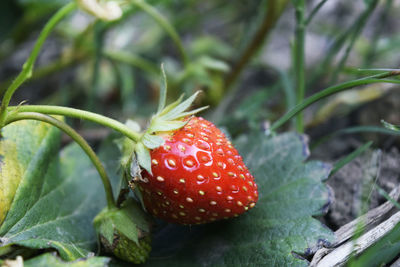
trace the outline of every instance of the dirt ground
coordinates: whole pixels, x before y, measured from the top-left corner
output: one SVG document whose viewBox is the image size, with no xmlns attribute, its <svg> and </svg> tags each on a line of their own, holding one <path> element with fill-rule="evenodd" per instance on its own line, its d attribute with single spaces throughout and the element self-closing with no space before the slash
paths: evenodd
<svg viewBox="0 0 400 267">
<path fill-rule="evenodd" d="M 399 137 L 379 134 L 365 133 L 345 135 L 338 136 L 315 148 L 312 152 L 312 158 L 329 162 L 333 164 L 353 151 L 368 141 L 372 140 L 374 142 L 370 150 L 366 152 L 345 166 L 329 179 L 327 183 L 331 188 L 334 194 L 329 210 L 322 220 L 328 226 L 334 230 L 358 217 L 362 211 L 363 199 L 367 199 L 368 203 L 368 209 L 374 208 L 386 201 L 386 200 L 372 184 L 376 181 L 377 185 L 389 193 L 400 181 L 400 160 Z M 398 112 L 400 109 L 400 92 L 397 90 L 376 101 L 368 103 L 359 108 L 346 117 L 336 118 L 326 123 L 326 129 L 319 128 L 311 131 L 312 136 L 311 140 L 315 139 L 322 131 L 326 133 L 333 126 L 349 127 L 349 124 L 362 125 L 379 125 L 380 118 L 397 123 L 400 117 Z M 381 152 L 379 164 L 376 166 L 371 162 L 372 154 Z M 368 177 L 368 172 L 373 168 L 378 168 L 376 177 Z"/>
</svg>

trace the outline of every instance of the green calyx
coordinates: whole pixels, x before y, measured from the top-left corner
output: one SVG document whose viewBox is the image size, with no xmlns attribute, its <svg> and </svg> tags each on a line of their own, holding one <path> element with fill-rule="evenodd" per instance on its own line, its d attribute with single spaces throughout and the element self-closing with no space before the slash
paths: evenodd
<svg viewBox="0 0 400 267">
<path fill-rule="evenodd" d="M 159 134 L 164 132 L 168 132 L 180 129 L 189 121 L 184 119 L 208 108 L 208 106 L 199 108 L 194 110 L 187 111 L 194 101 L 200 92 L 197 92 L 190 97 L 183 101 L 183 95 L 176 101 L 166 106 L 167 85 L 167 81 L 163 66 L 161 66 L 162 79 L 160 89 L 160 98 L 157 113 L 152 116 L 149 127 L 147 129 L 143 134 L 138 143 L 136 143 L 134 150 L 136 154 L 137 163 L 148 172 L 152 175 L 151 166 L 150 150 L 155 149 L 164 144 L 164 139 Z"/>
<path fill-rule="evenodd" d="M 144 262 L 147 258 L 151 250 L 150 222 L 147 216 L 136 201 L 129 199 L 122 203 L 121 208 L 106 208 L 97 215 L 94 220 L 94 225 L 103 246 L 107 252 L 112 253 L 119 258 L 123 260 L 138 264 Z"/>
</svg>

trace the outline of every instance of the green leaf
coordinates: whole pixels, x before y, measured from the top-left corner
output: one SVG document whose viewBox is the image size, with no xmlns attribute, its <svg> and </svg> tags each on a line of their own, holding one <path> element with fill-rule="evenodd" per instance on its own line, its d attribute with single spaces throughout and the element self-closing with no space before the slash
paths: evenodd
<svg viewBox="0 0 400 267">
<path fill-rule="evenodd" d="M 160 117 L 160 119 L 165 120 L 174 120 L 182 117 L 181 113 L 188 109 L 196 98 L 197 96 L 200 92 L 198 90 L 197 92 L 187 99 L 171 110 L 166 114 Z"/>
<path fill-rule="evenodd" d="M 182 128 L 187 122 L 183 121 L 165 121 L 157 119 L 154 119 L 151 126 L 148 130 L 148 132 L 158 132 L 171 131 L 173 130 Z"/>
<path fill-rule="evenodd" d="M 109 218 L 113 225 L 111 228 L 112 230 L 116 229 L 127 237 L 127 238 L 136 243 L 139 243 L 139 230 L 141 231 L 150 232 L 149 222 L 145 220 L 148 218 L 144 212 L 140 207 L 137 202 L 129 198 L 126 202 L 124 202 L 121 209 L 111 210 L 105 212 L 105 218 Z"/>
<path fill-rule="evenodd" d="M 302 137 L 292 133 L 284 134 L 270 138 L 261 133 L 240 138 L 237 143 L 237 147 L 255 178 L 259 189 L 259 200 L 255 208 L 238 218 L 202 226 L 194 226 L 187 228 L 169 225 L 155 234 L 154 244 L 158 244 L 158 248 L 154 246 L 148 266 L 307 266 L 308 262 L 293 254 L 305 254 L 318 243 L 329 242 L 333 237 L 333 233 L 312 217 L 321 214 L 329 201 L 329 191 L 322 181 L 328 177 L 331 169 L 330 165 L 317 161 L 305 162 L 309 154 L 307 145 Z"/>
<path fill-rule="evenodd" d="M 143 136 L 142 140 L 143 144 L 148 148 L 150 149 L 154 149 L 159 147 L 164 144 L 164 140 L 162 137 L 155 135 L 151 135 L 147 133 Z"/>
<path fill-rule="evenodd" d="M 65 260 L 74 260 L 86 256 L 96 249 L 96 237 L 92 224 L 93 218 L 105 204 L 105 197 L 102 186 L 96 171 L 92 166 L 90 161 L 77 145 L 73 144 L 64 148 L 60 156 L 58 156 L 59 142 L 59 132 L 54 127 L 49 127 L 43 123 L 23 121 L 9 125 L 3 131 L 4 138 L 1 142 L 14 142 L 17 148 L 18 163 L 24 171 L 10 209 L 0 229 L 0 246 L 14 244 L 36 249 L 52 248 L 57 249 L 61 257 Z"/>
<path fill-rule="evenodd" d="M 96 219 L 97 217 L 94 220 L 94 225 L 98 233 L 99 233 L 111 244 L 113 243 L 114 237 L 114 232 L 113 221 L 110 219 L 112 218 L 106 218 L 102 220 L 101 224 L 98 224 Z"/>
<path fill-rule="evenodd" d="M 161 113 L 164 108 L 166 103 L 167 89 L 167 79 L 164 68 L 163 63 L 161 66 L 161 76 L 160 93 L 159 103 L 158 107 L 157 114 Z"/>
<path fill-rule="evenodd" d="M 209 108 L 209 106 L 206 106 L 196 109 L 186 112 L 181 113 L 181 116 L 182 118 L 185 117 L 192 115 L 193 115 Z"/>
<path fill-rule="evenodd" d="M 183 93 L 177 100 L 165 107 L 159 115 L 161 116 L 166 114 L 181 103 L 183 99 L 184 95 Z"/>
<path fill-rule="evenodd" d="M 46 253 L 36 257 L 24 262 L 24 267 L 46 267 L 50 266 L 55 267 L 103 267 L 108 266 L 110 259 L 105 257 L 90 257 L 86 259 L 80 259 L 79 261 L 71 262 L 65 262 L 61 260 L 61 259 L 50 253 Z"/>
<path fill-rule="evenodd" d="M 95 217 L 94 221 L 94 225 L 100 237 L 100 239 L 106 251 L 114 254 L 117 258 L 134 263 L 143 263 L 147 258 L 151 249 L 150 242 L 151 244 L 150 227 L 151 221 L 137 201 L 130 198 L 123 202 L 120 208 L 106 208 Z"/>
<path fill-rule="evenodd" d="M 8 220 L 0 227 L 0 236 L 4 229 L 11 227 L 6 224 L 12 224 L 19 220 L 35 203 L 41 192 L 46 173 L 50 176 L 56 174 L 56 164 L 51 163 L 53 155 L 58 153 L 59 145 L 59 131 L 47 124 L 36 122 L 21 121 L 8 126 L 1 130 L 3 137 L 0 143 L 0 154 L 2 161 L 0 171 L 0 225 L 3 221 L 8 213 Z M 29 191 L 29 194 L 25 196 L 20 192 Z M 8 212 L 12 205 L 14 209 Z"/>
<path fill-rule="evenodd" d="M 136 144 L 135 152 L 136 152 L 137 159 L 139 163 L 139 165 L 145 169 L 145 170 L 151 174 L 152 174 L 151 167 L 151 162 L 150 151 L 143 145 L 144 144 L 140 142 Z"/>
</svg>

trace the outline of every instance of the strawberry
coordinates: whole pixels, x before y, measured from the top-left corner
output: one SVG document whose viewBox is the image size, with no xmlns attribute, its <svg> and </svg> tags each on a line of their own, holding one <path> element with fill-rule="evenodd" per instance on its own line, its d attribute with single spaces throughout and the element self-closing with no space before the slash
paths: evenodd
<svg viewBox="0 0 400 267">
<path fill-rule="evenodd" d="M 128 141 L 125 154 L 124 167 L 132 178 L 129 182 L 132 189 L 139 187 L 144 205 L 148 212 L 167 221 L 180 224 L 199 224 L 234 217 L 254 207 L 258 199 L 257 186 L 252 176 L 237 151 L 221 131 L 212 123 L 200 117 L 193 116 L 208 107 L 203 107 L 186 112 L 197 96 L 198 92 L 182 102 L 182 96 L 176 101 L 166 106 L 167 83 L 165 74 L 162 67 L 162 76 L 163 80 L 160 89 L 160 98 L 157 113 L 153 115 L 148 127 L 136 143 L 129 145 L 132 141 Z"/>
<path fill-rule="evenodd" d="M 159 134 L 164 140 L 164 144 L 150 151 L 151 163 L 151 172 L 143 170 L 142 177 L 138 182 L 147 211 L 155 216 L 170 222 L 181 224 L 199 224 L 234 217 L 254 207 L 258 199 L 257 186 L 252 175 L 244 164 L 242 158 L 222 132 L 212 123 L 200 117 L 191 117 L 185 126 L 174 131 L 164 132 Z"/>
</svg>

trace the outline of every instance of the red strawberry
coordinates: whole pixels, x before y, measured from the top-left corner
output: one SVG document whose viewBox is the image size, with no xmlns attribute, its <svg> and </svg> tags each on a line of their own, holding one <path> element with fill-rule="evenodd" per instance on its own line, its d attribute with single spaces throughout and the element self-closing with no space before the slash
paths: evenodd
<svg viewBox="0 0 400 267">
<path fill-rule="evenodd" d="M 249 209 L 254 207 L 258 199 L 257 186 L 252 175 L 250 174 L 241 157 L 222 132 L 212 123 L 200 117 L 192 117 L 185 126 L 167 135 L 162 135 L 165 141 L 163 145 L 150 151 L 152 175 L 144 170 L 142 174 L 143 178 L 139 183 L 146 209 L 152 214 L 167 221 L 182 224 L 199 224 L 237 216 Z"/>
</svg>

